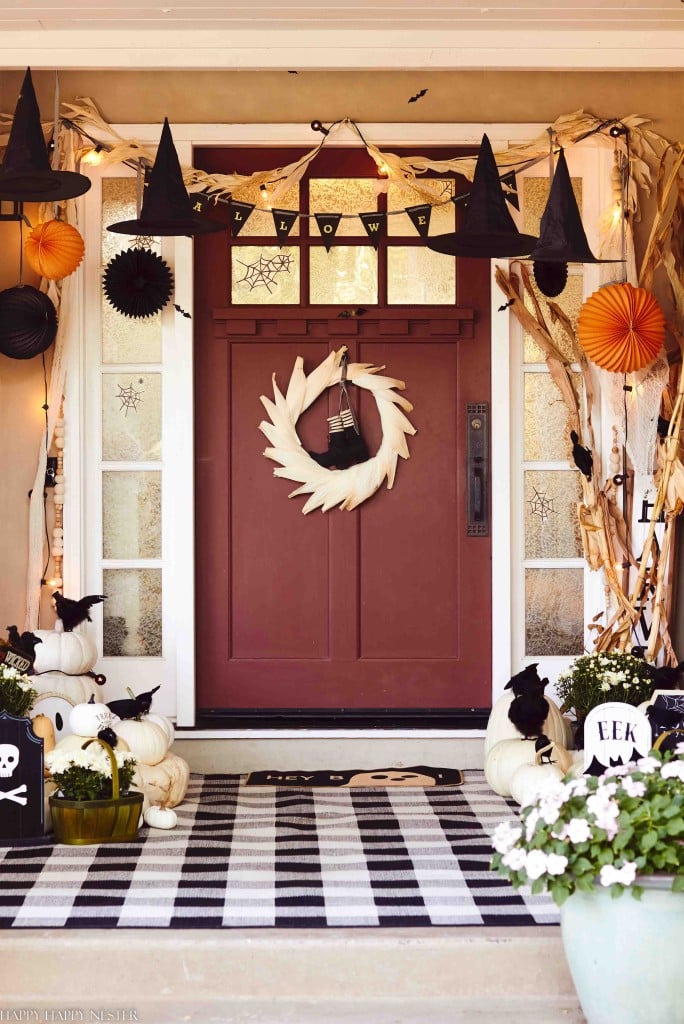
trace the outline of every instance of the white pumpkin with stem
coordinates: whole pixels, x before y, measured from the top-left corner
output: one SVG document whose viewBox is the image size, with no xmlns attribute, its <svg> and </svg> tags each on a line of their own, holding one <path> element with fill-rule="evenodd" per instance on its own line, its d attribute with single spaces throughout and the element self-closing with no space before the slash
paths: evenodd
<svg viewBox="0 0 684 1024">
<path fill-rule="evenodd" d="M 160 805 L 150 805 L 143 813 L 143 819 L 151 828 L 166 829 L 171 829 L 175 827 L 177 823 L 177 816 L 175 811 L 171 808 Z"/>
<path fill-rule="evenodd" d="M 498 795 L 507 797 L 511 795 L 510 785 L 512 777 L 518 768 L 524 765 L 533 765 L 536 755 L 535 740 L 521 738 L 519 732 L 516 739 L 503 739 L 496 743 L 486 755 L 484 769 L 486 779 L 489 785 Z"/>
<path fill-rule="evenodd" d="M 106 704 L 95 702 L 94 696 L 87 702 L 77 704 L 69 714 L 69 725 L 73 733 L 88 737 L 97 737 L 102 730 L 111 727 L 112 721 L 112 713 Z"/>
<path fill-rule="evenodd" d="M 124 719 L 113 724 L 112 728 L 116 734 L 126 740 L 139 762 L 146 765 L 153 766 L 164 760 L 168 750 L 168 738 L 160 726 L 153 722 L 148 721 L 145 717 L 140 719 Z"/>
<path fill-rule="evenodd" d="M 508 711 L 515 696 L 511 690 L 501 696 L 493 706 L 487 725 L 485 739 L 485 758 L 494 746 L 502 740 L 513 739 L 520 739 L 520 733 L 508 717 Z M 554 742 L 566 748 L 572 744 L 572 732 L 570 724 L 562 715 L 558 706 L 552 699 L 545 695 L 546 700 L 549 706 L 549 713 L 543 725 L 541 732 Z"/>
<path fill-rule="evenodd" d="M 143 792 L 145 799 L 144 807 L 158 804 L 171 809 L 181 803 L 185 796 L 188 787 L 190 771 L 188 763 L 178 755 L 171 752 L 155 765 L 150 765 L 139 762 L 136 768 L 136 774 L 132 783 L 133 787 Z"/>
<path fill-rule="evenodd" d="M 99 688 L 94 678 L 86 673 L 68 674 L 60 670 L 51 670 L 35 673 L 31 677 L 31 685 L 37 692 L 40 698 L 51 697 L 61 697 L 73 705 L 88 702 L 91 696 L 95 696 Z"/>
<path fill-rule="evenodd" d="M 71 733 L 65 736 L 57 742 L 54 749 L 62 751 L 69 751 L 83 748 L 84 743 L 93 738 L 86 736 Z M 115 750 L 125 752 L 131 749 L 123 737 L 118 736 Z"/>
<path fill-rule="evenodd" d="M 73 676 L 86 673 L 92 669 L 98 657 L 97 647 L 88 634 L 74 631 L 63 632 L 44 630 L 34 630 L 35 635 L 42 641 L 35 648 L 34 672 L 39 673 L 58 670 Z"/>
<path fill-rule="evenodd" d="M 561 779 L 573 769 L 573 759 L 567 750 L 551 741 L 548 745 L 537 752 L 533 763 L 520 766 L 514 772 L 510 781 L 510 795 L 519 805 L 524 806 L 530 803 L 548 787 Z M 544 762 L 543 755 L 548 755 L 550 761 Z"/>
</svg>

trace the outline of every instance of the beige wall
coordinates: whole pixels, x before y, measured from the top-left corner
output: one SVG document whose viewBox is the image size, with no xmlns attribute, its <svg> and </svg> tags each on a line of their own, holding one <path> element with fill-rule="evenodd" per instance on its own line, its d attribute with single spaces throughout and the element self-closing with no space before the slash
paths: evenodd
<svg viewBox="0 0 684 1024">
<path fill-rule="evenodd" d="M 605 119 L 636 113 L 653 119 L 653 129 L 672 140 L 684 140 L 684 72 L 613 73 L 609 72 L 357 72 L 304 71 L 292 75 L 284 71 L 60 72 L 61 100 L 91 96 L 108 122 L 155 123 L 167 116 L 173 123 L 307 123 L 316 117 L 325 123 L 347 116 L 362 122 L 551 122 L 560 114 L 583 108 Z M 27 492 L 32 485 L 36 455 L 41 439 L 43 390 L 41 359 L 18 361 L 0 356 L 0 562 L 0 635 L 5 624 L 23 621 L 28 509 Z M 17 278 L 18 232 L 16 225 L 0 225 L 0 288 L 15 285 Z M 12 114 L 23 73 L 0 71 L 0 110 Z M 33 75 L 44 120 L 51 118 L 54 96 L 54 74 L 38 71 Z M 430 91 L 419 102 L 408 104 L 408 98 L 425 87 Z"/>
</svg>

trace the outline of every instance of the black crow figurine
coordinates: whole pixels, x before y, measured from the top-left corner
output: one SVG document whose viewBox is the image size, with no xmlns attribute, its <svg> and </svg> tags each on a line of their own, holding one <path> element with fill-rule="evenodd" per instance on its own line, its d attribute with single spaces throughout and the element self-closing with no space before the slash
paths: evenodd
<svg viewBox="0 0 684 1024">
<path fill-rule="evenodd" d="M 578 435 L 574 430 L 570 432 L 570 436 L 572 443 L 572 456 L 576 466 L 588 480 L 592 479 L 593 457 L 590 449 L 580 444 Z"/>
<path fill-rule="evenodd" d="M 88 595 L 77 601 L 64 597 L 59 591 L 55 591 L 52 596 L 52 602 L 58 616 L 62 623 L 65 632 L 73 630 L 76 626 L 85 621 L 92 621 L 88 612 L 92 606 L 105 600 L 107 595 Z"/>
<path fill-rule="evenodd" d="M 149 712 L 151 707 L 153 694 L 161 687 L 159 685 L 151 690 L 140 694 L 136 696 L 129 688 L 128 691 L 130 697 L 107 702 L 109 709 L 121 719 L 126 719 L 137 718 Z"/>
<path fill-rule="evenodd" d="M 7 627 L 9 642 L 15 649 L 27 655 L 28 658 L 34 659 L 35 655 L 35 648 L 37 644 L 42 643 L 42 640 L 33 633 L 28 631 L 19 634 L 16 624 Z"/>
<path fill-rule="evenodd" d="M 550 740 L 544 733 L 540 733 L 535 742 L 535 751 L 539 756 L 539 760 L 541 764 L 548 763 L 548 764 L 552 763 L 552 757 L 553 747 Z"/>
<path fill-rule="evenodd" d="M 549 712 L 549 705 L 543 694 L 545 687 L 548 683 L 548 678 L 540 679 L 537 671 L 538 665 L 536 663 L 528 666 L 510 680 L 506 687 L 512 689 L 514 696 L 508 711 L 508 718 L 525 739 L 536 738 L 540 735 Z"/>
</svg>

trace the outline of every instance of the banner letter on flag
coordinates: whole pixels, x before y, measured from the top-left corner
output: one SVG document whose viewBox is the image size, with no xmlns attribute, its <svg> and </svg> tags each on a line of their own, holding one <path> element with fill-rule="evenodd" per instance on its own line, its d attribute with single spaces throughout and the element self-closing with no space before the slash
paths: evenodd
<svg viewBox="0 0 684 1024">
<path fill-rule="evenodd" d="M 237 201 L 231 199 L 230 204 L 230 227 L 232 237 L 237 237 L 255 207 L 253 204 Z"/>
<path fill-rule="evenodd" d="M 298 211 L 278 209 L 274 208 L 272 211 L 275 229 L 278 241 L 281 245 L 289 236 L 295 223 L 299 216 Z"/>
<path fill-rule="evenodd" d="M 405 212 L 407 213 L 419 234 L 424 238 L 428 237 L 432 207 L 428 204 L 421 204 L 414 206 L 408 207 Z"/>
<path fill-rule="evenodd" d="M 342 214 L 340 213 L 334 213 L 330 214 L 314 214 L 321 236 L 323 237 L 326 250 L 329 252 L 333 242 Z"/>
<path fill-rule="evenodd" d="M 382 212 L 376 212 L 360 213 L 359 216 L 369 237 L 372 241 L 375 249 L 378 248 L 379 239 L 384 236 L 386 229 L 386 215 L 384 211 Z"/>
</svg>

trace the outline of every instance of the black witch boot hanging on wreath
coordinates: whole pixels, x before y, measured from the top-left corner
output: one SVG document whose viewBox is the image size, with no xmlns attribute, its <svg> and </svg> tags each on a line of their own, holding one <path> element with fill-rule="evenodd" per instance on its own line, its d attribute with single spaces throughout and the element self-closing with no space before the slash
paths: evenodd
<svg viewBox="0 0 684 1024">
<path fill-rule="evenodd" d="M 369 451 L 360 431 L 357 418 L 351 405 L 347 388 L 347 374 L 348 356 L 345 351 L 341 358 L 341 369 L 339 411 L 337 415 L 328 418 L 329 430 L 327 451 L 323 453 L 309 452 L 310 456 L 320 465 L 325 468 L 344 469 L 369 459 Z"/>
</svg>

